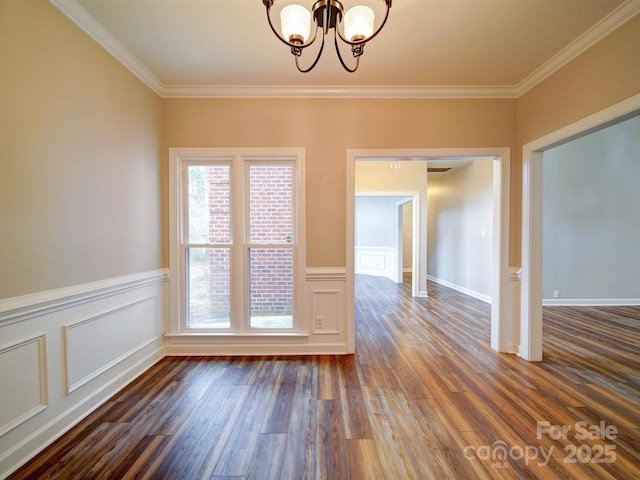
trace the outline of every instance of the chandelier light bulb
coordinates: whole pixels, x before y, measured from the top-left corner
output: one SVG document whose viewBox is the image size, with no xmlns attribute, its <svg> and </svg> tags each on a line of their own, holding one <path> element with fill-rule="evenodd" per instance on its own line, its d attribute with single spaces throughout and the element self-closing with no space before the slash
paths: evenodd
<svg viewBox="0 0 640 480">
<path fill-rule="evenodd" d="M 344 25 L 345 37 L 351 41 L 359 41 L 367 39 L 373 34 L 374 26 L 374 20 L 375 16 L 373 11 L 370 7 L 362 5 L 351 7 L 346 13 L 344 20 Z"/>
<path fill-rule="evenodd" d="M 301 44 L 305 42 L 310 37 L 311 21 L 311 12 L 303 6 L 295 4 L 291 4 L 284 7 L 281 11 L 281 23 L 282 33 L 284 37 L 293 43 L 299 42 Z"/>
<path fill-rule="evenodd" d="M 288 46 L 295 60 L 295 65 L 299 72 L 306 73 L 311 71 L 317 64 L 324 49 L 326 37 L 334 37 L 328 41 L 335 43 L 335 52 L 342 67 L 351 74 L 357 70 L 366 44 L 378 35 L 386 24 L 393 0 L 376 0 L 385 4 L 385 12 L 378 21 L 378 26 L 374 28 L 375 13 L 373 9 L 364 5 L 353 6 L 345 13 L 341 0 L 297 0 L 300 4 L 292 4 L 290 0 L 262 0 L 266 10 L 267 21 L 271 30 L 280 41 Z M 317 45 L 316 40 L 320 40 L 320 46 L 310 50 L 315 57 L 310 57 L 312 62 L 305 62 L 308 66 L 301 66 L 300 59 L 306 49 L 313 44 Z M 271 12 L 275 3 L 286 4 L 280 10 L 280 29 L 275 24 Z M 345 62 L 338 42 L 350 46 L 353 62 Z M 313 5 L 308 8 L 301 4 L 307 3 Z"/>
</svg>

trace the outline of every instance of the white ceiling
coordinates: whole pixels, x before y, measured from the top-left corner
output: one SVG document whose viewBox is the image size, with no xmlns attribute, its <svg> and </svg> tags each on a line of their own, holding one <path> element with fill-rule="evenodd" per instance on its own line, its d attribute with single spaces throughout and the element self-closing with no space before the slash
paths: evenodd
<svg viewBox="0 0 640 480">
<path fill-rule="evenodd" d="M 367 45 L 357 73 L 343 71 L 329 40 L 318 66 L 308 74 L 298 73 L 288 47 L 278 41 L 269 28 L 262 0 L 49 0 L 162 96 L 393 96 L 408 97 L 435 96 L 516 97 L 640 11 L 640 0 L 394 0 L 387 25 L 381 33 Z M 382 4 L 381 0 L 343 0 L 344 5 L 367 2 Z M 303 54 L 302 64 L 312 61 Z"/>
</svg>

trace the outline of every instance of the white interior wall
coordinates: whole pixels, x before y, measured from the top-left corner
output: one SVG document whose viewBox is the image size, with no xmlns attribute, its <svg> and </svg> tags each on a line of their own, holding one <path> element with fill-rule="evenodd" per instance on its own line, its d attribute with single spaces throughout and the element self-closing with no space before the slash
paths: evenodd
<svg viewBox="0 0 640 480">
<path fill-rule="evenodd" d="M 403 271 L 408 272 L 412 270 L 413 231 L 412 221 L 413 215 L 413 210 L 411 201 L 403 204 Z"/>
<path fill-rule="evenodd" d="M 556 303 L 571 303 L 592 300 L 596 303 L 610 303 L 616 300 L 640 301 L 640 256 L 636 253 L 640 241 L 640 223 L 637 218 L 640 205 L 640 190 L 637 185 L 640 174 L 640 115 L 623 122 L 546 151 L 543 156 L 543 299 L 554 299 L 554 291 L 558 292 Z"/>
<path fill-rule="evenodd" d="M 400 257 L 403 253 L 398 248 L 399 235 L 398 226 L 400 219 L 398 213 L 398 204 L 412 199 L 403 197 L 366 195 L 356 197 L 354 206 L 355 214 L 355 244 L 356 252 L 355 273 L 386 277 L 397 283 L 402 283 L 402 277 L 399 273 L 398 269 L 402 261 Z"/>
<path fill-rule="evenodd" d="M 414 238 L 418 236 L 421 240 L 413 250 L 417 257 L 414 261 L 414 267 L 419 270 L 413 272 L 414 278 L 412 290 L 414 296 L 427 296 L 426 286 L 427 272 L 426 238 L 427 220 L 427 161 L 412 160 L 399 162 L 401 168 L 390 168 L 390 162 L 382 161 L 367 161 L 359 160 L 355 162 L 354 183 L 354 190 L 356 195 L 363 194 L 372 194 L 378 192 L 389 195 L 400 195 L 404 194 L 416 197 L 414 216 L 417 216 L 417 228 L 413 230 Z"/>
<path fill-rule="evenodd" d="M 493 166 L 491 161 L 483 160 L 476 160 L 445 175 L 436 178 L 428 182 L 428 233 L 427 238 L 428 274 L 431 279 L 486 301 L 491 300 L 493 196 Z"/>
<path fill-rule="evenodd" d="M 401 197 L 387 196 L 358 196 L 355 200 L 355 237 L 356 247 L 364 246 L 373 247 L 390 247 L 395 248 L 396 244 L 397 204 Z"/>
</svg>

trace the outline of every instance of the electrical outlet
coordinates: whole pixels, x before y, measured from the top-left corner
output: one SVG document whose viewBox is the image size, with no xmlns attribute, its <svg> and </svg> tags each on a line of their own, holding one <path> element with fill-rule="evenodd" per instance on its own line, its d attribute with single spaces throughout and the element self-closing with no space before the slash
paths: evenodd
<svg viewBox="0 0 640 480">
<path fill-rule="evenodd" d="M 322 329 L 323 327 L 323 316 L 316 316 L 315 321 L 315 327 L 319 329 Z"/>
<path fill-rule="evenodd" d="M 560 291 L 558 290 L 554 290 L 553 294 L 554 298 L 559 298 L 560 296 Z"/>
</svg>

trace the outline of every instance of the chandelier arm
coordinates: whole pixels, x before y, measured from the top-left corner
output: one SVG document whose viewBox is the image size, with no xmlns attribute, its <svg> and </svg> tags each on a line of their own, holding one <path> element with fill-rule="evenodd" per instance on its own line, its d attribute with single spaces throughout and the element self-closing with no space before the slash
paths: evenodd
<svg viewBox="0 0 640 480">
<path fill-rule="evenodd" d="M 299 64 L 299 55 L 295 55 L 295 63 L 298 70 L 302 73 L 307 73 L 313 69 L 317 64 L 322 54 L 325 42 L 325 37 L 323 34 L 322 38 L 322 42 L 318 53 L 315 59 L 311 65 L 307 68 L 306 69 L 302 69 Z"/>
<path fill-rule="evenodd" d="M 277 30 L 274 26 L 272 22 L 270 13 L 273 0 L 262 0 L 266 7 L 266 13 L 269 25 L 272 31 L 279 40 L 288 46 L 294 48 L 303 49 L 311 45 L 316 40 L 319 28 L 317 24 L 313 35 L 307 42 L 300 44 L 291 43 L 282 36 Z"/>
<path fill-rule="evenodd" d="M 352 73 L 358 69 L 360 57 L 367 42 L 377 36 L 386 24 L 393 0 L 383 0 L 386 6 L 384 19 L 374 33 L 369 37 L 353 41 L 345 38 L 339 28 L 342 24 L 342 4 L 337 0 L 317 0 L 312 11 L 313 21 L 316 27 L 312 38 L 303 44 L 299 38 L 294 38 L 293 42 L 287 39 L 275 28 L 271 18 L 271 8 L 276 0 L 263 0 L 266 10 L 267 20 L 272 31 L 281 42 L 290 47 L 295 59 L 296 68 L 303 73 L 309 72 L 317 65 L 324 48 L 326 34 L 330 29 L 334 29 L 334 42 L 337 55 L 341 64 L 346 71 Z M 316 41 L 320 27 L 322 30 L 322 42 L 316 58 L 308 68 L 301 68 L 299 58 L 302 54 L 302 50 Z M 338 42 L 338 37 L 344 43 L 351 46 L 353 56 L 355 60 L 355 67 L 349 67 L 342 57 Z"/>
<path fill-rule="evenodd" d="M 359 65 L 359 61 L 360 57 L 359 55 L 354 58 L 356 58 L 356 62 L 355 67 L 351 68 L 347 66 L 343 59 L 339 49 L 338 40 L 337 27 L 334 32 L 334 40 L 336 52 L 339 60 L 341 64 L 346 71 L 350 73 L 354 73 L 357 69 Z"/>
<path fill-rule="evenodd" d="M 385 25 L 389 16 L 389 12 L 391 7 L 392 0 L 385 0 L 386 6 L 387 6 L 385 16 L 382 22 L 376 31 L 370 36 L 362 40 L 358 41 L 351 41 L 345 38 L 336 25 L 335 29 L 338 35 L 343 42 L 352 46 L 363 45 L 377 36 L 381 31 Z"/>
</svg>

